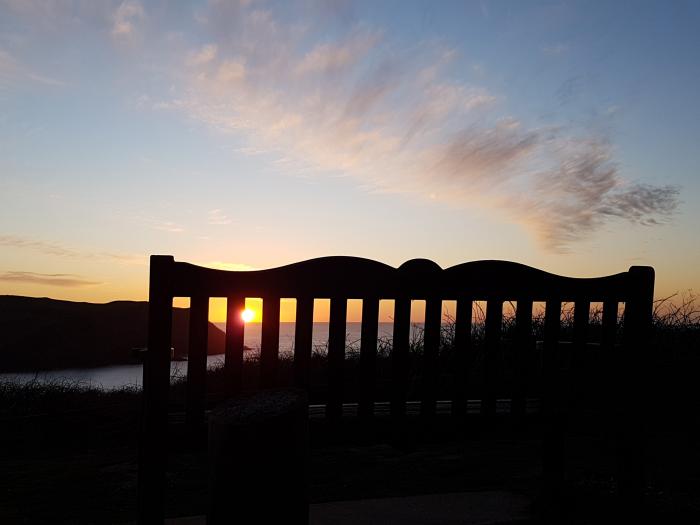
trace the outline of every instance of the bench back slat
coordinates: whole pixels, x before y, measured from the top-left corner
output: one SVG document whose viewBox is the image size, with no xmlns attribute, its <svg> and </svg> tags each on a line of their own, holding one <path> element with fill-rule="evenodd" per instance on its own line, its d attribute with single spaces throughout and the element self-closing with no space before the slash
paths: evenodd
<svg viewBox="0 0 700 525">
<path fill-rule="evenodd" d="M 295 331 L 294 342 L 294 379 L 295 385 L 299 388 L 308 388 L 309 384 L 309 370 L 312 351 L 313 317 L 314 301 L 312 297 L 308 296 L 298 297 L 296 303 Z"/>
<path fill-rule="evenodd" d="M 277 377 L 279 346 L 280 298 L 280 296 L 271 294 L 263 297 L 263 310 L 260 355 L 260 386 L 263 388 L 269 388 L 277 385 Z"/>
<path fill-rule="evenodd" d="M 455 318 L 454 351 L 452 397 L 452 416 L 466 416 L 467 410 L 469 376 L 471 365 L 473 361 L 471 335 L 472 327 L 473 302 L 471 297 L 461 297 L 457 300 Z"/>
<path fill-rule="evenodd" d="M 228 296 L 227 301 L 226 334 L 225 347 L 225 356 L 224 367 L 228 392 L 230 394 L 235 394 L 240 391 L 242 384 L 242 379 L 244 351 L 245 324 L 241 314 L 245 307 L 245 298 L 241 296 Z"/>
<path fill-rule="evenodd" d="M 604 352 L 608 355 L 612 357 L 614 352 L 614 347 L 617 329 L 618 307 L 618 302 L 614 300 L 608 300 L 603 303 L 602 324 L 601 345 Z"/>
<path fill-rule="evenodd" d="M 326 416 L 331 419 L 341 418 L 344 388 L 344 369 L 346 334 L 347 299 L 340 297 L 333 297 L 330 306 L 328 349 L 328 397 L 326 405 Z"/>
<path fill-rule="evenodd" d="M 586 300 L 582 299 L 576 301 L 574 305 L 574 316 L 573 339 L 574 345 L 578 348 L 582 348 L 587 342 L 587 337 L 590 312 L 590 302 Z"/>
<path fill-rule="evenodd" d="M 559 335 L 561 323 L 561 307 L 562 301 L 558 298 L 553 297 L 546 301 L 545 310 L 544 331 L 544 335 L 542 355 L 542 373 L 543 377 L 542 388 L 542 408 L 547 412 L 553 412 L 558 401 L 557 396 L 557 374 L 560 364 L 560 357 L 558 351 Z"/>
<path fill-rule="evenodd" d="M 603 388 L 606 390 L 607 394 L 611 394 L 614 387 L 612 383 L 616 375 L 615 371 L 617 368 L 621 353 L 616 346 L 616 339 L 618 327 L 618 319 L 619 303 L 614 300 L 607 300 L 603 304 L 601 332 L 600 341 L 604 364 L 607 368 L 604 372 L 604 379 Z"/>
<path fill-rule="evenodd" d="M 486 307 L 485 334 L 485 339 L 483 363 L 484 367 L 484 382 L 483 395 L 481 409 L 482 415 L 490 417 L 496 414 L 496 393 L 497 367 L 499 356 L 503 309 L 503 300 L 496 298 L 488 300 Z"/>
<path fill-rule="evenodd" d="M 542 388 L 542 410 L 545 416 L 544 442 L 542 462 L 544 483 L 548 490 L 552 490 L 563 481 L 563 469 L 564 461 L 561 410 L 564 405 L 562 387 L 563 383 L 559 374 L 561 363 L 561 357 L 558 352 L 561 324 L 562 302 L 559 297 L 552 297 L 546 302 L 542 364 L 543 381 Z"/>
<path fill-rule="evenodd" d="M 366 420 L 373 417 L 376 385 L 376 371 L 378 336 L 379 299 L 375 297 L 363 299 L 362 307 L 360 351 L 360 387 L 358 413 L 359 417 Z"/>
<path fill-rule="evenodd" d="M 513 383 L 513 388 L 511 406 L 511 413 L 516 416 L 523 417 L 526 412 L 527 385 L 532 357 L 534 340 L 532 334 L 532 317 L 533 303 L 531 299 L 521 298 L 517 300 L 515 319 L 515 339 L 513 344 L 514 366 L 515 371 Z"/>
<path fill-rule="evenodd" d="M 574 322 L 572 338 L 573 348 L 571 363 L 571 369 L 575 382 L 575 386 L 578 387 L 578 381 L 581 371 L 581 367 L 585 360 L 586 345 L 588 341 L 588 335 L 590 311 L 590 302 L 584 299 L 580 299 L 575 302 L 574 307 Z"/>
<path fill-rule="evenodd" d="M 438 298 L 431 298 L 426 301 L 422 363 L 421 371 L 422 375 L 421 394 L 421 416 L 428 417 L 435 415 L 437 396 L 438 368 L 438 357 L 440 344 L 442 312 L 442 301 Z"/>
<path fill-rule="evenodd" d="M 392 418 L 400 418 L 405 415 L 407 391 L 409 380 L 409 354 L 410 332 L 410 320 L 411 304 L 408 298 L 402 297 L 395 300 L 394 311 L 393 338 L 391 360 L 391 373 L 392 389 L 390 410 Z"/>
<path fill-rule="evenodd" d="M 186 392 L 186 421 L 189 428 L 194 429 L 204 424 L 205 418 L 206 375 L 207 357 L 209 297 L 203 296 L 193 296 L 191 300 L 189 316 L 189 345 Z"/>
</svg>

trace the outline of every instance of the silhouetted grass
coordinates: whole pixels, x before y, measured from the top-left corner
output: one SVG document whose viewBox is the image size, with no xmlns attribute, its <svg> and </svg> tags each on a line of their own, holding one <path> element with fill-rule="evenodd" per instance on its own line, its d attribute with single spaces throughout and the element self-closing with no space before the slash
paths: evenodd
<svg viewBox="0 0 700 525">
<path fill-rule="evenodd" d="M 25 416 L 31 414 L 47 414 L 80 408 L 84 409 L 97 408 L 113 405 L 133 402 L 135 398 L 140 397 L 140 391 L 137 387 L 127 386 L 111 390 L 104 390 L 86 383 L 65 379 L 40 380 L 37 378 L 28 382 L 20 383 L 9 381 L 0 381 L 0 417 Z"/>
<path fill-rule="evenodd" d="M 10 382 L 0 382 L 0 427 L 4 430 L 0 434 L 0 456 L 33 455 L 41 456 L 58 452 L 92 451 L 117 446 L 135 446 L 138 437 L 135 431 L 139 424 L 141 407 L 141 392 L 135 388 L 125 388 L 107 391 L 78 382 L 63 380 L 44 381 L 34 380 L 21 384 Z"/>
</svg>

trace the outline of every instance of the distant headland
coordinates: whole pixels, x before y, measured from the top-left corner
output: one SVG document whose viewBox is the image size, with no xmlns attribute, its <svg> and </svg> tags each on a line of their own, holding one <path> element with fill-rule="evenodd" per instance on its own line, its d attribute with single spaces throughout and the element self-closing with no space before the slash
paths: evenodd
<svg viewBox="0 0 700 525">
<path fill-rule="evenodd" d="M 118 301 L 101 304 L 7 295 L 0 295 L 0 372 L 36 371 L 53 369 L 91 367 L 131 363 L 136 361 L 132 349 L 147 347 L 148 302 Z M 175 359 L 186 355 L 188 348 L 188 327 L 189 309 L 173 308 L 173 346 Z M 225 334 L 210 321 L 209 326 L 209 354 L 223 354 L 225 345 Z"/>
</svg>

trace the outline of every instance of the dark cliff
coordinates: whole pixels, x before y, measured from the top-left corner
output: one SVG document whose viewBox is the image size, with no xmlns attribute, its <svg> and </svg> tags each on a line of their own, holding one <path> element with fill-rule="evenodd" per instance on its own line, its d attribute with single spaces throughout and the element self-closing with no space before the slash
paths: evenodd
<svg viewBox="0 0 700 525">
<path fill-rule="evenodd" d="M 131 349 L 147 346 L 148 302 L 121 301 L 99 304 L 64 301 L 45 298 L 35 298 L 16 296 L 0 296 L 0 371 L 28 371 L 75 367 L 88 367 L 135 362 Z M 173 308 L 173 336 L 172 343 L 176 357 L 187 355 L 189 309 Z M 225 333 L 209 322 L 209 354 L 224 353 Z"/>
</svg>

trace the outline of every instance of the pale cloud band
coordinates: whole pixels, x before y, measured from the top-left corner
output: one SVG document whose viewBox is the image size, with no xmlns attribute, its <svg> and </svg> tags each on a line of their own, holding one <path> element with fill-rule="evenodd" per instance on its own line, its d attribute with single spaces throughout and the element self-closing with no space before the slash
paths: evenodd
<svg viewBox="0 0 700 525">
<path fill-rule="evenodd" d="M 64 82 L 36 72 L 27 66 L 21 63 L 8 51 L 0 48 L 0 90 L 16 84 L 22 84 L 27 82 L 43 84 L 47 86 L 57 87 L 64 86 Z"/>
<path fill-rule="evenodd" d="M 49 241 L 33 239 L 14 235 L 0 235 L 0 247 L 20 249 L 29 249 L 46 255 L 78 259 L 86 259 L 111 260 L 128 264 L 145 264 L 146 258 L 141 256 L 112 252 L 95 252 L 79 250 L 68 247 L 60 243 Z"/>
<path fill-rule="evenodd" d="M 113 23 L 111 33 L 116 38 L 127 38 L 131 36 L 135 30 L 135 27 L 145 18 L 145 12 L 141 3 L 136 0 L 128 0 L 121 2 L 113 14 Z"/>
<path fill-rule="evenodd" d="M 23 283 L 45 285 L 63 287 L 72 287 L 96 286 L 104 283 L 95 281 L 91 281 L 79 276 L 71 274 L 50 274 L 20 271 L 9 271 L 0 274 L 0 282 Z"/>
<path fill-rule="evenodd" d="M 355 25 L 335 40 L 316 39 L 309 26 L 286 24 L 272 11 L 256 5 L 236 7 L 235 18 L 216 2 L 203 23 L 212 41 L 188 51 L 179 59 L 185 74 L 178 74 L 179 95 L 159 103 L 157 107 L 175 109 L 225 132 L 234 131 L 247 139 L 252 149 L 277 153 L 298 170 L 352 175 L 368 190 L 415 193 L 457 206 L 486 208 L 524 226 L 549 250 L 564 251 L 574 242 L 591 236 L 610 220 L 623 219 L 647 226 L 667 221 L 677 207 L 679 190 L 673 186 L 655 187 L 624 180 L 613 158 L 614 149 L 607 137 L 555 126 L 527 129 L 516 117 L 501 113 L 500 96 L 480 86 L 448 80 L 455 51 L 430 43 L 421 43 L 409 53 L 396 52 L 378 30 Z M 212 211 L 213 223 L 221 222 Z"/>
</svg>

